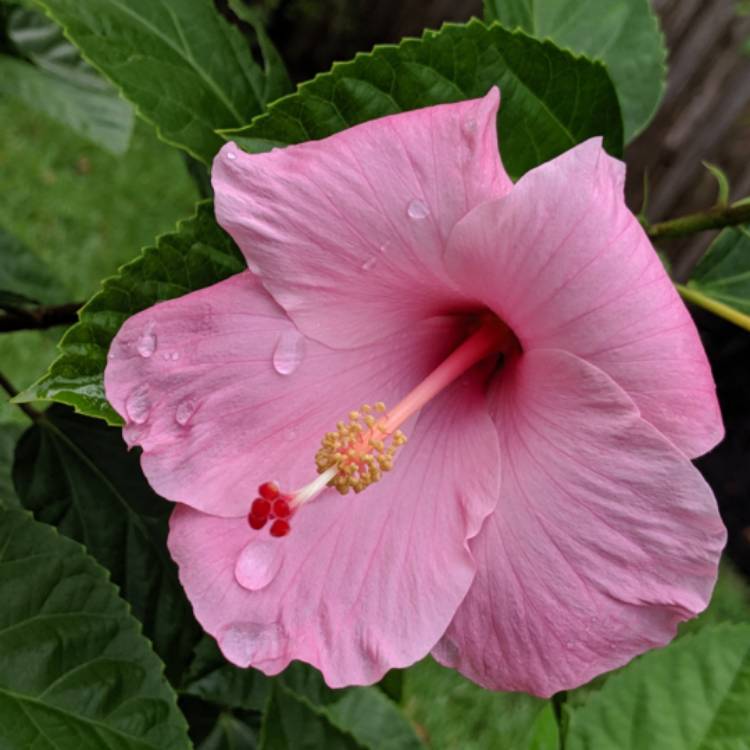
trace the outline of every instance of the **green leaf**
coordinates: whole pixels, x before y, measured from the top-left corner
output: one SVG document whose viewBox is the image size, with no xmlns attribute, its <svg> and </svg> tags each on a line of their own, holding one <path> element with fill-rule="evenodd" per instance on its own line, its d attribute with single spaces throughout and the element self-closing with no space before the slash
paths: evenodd
<svg viewBox="0 0 750 750">
<path fill-rule="evenodd" d="M 264 717 L 259 745 L 262 750 L 349 750 L 419 750 L 422 746 L 411 727 L 382 692 L 375 688 L 354 688 L 342 691 L 342 697 L 324 707 L 316 705 L 275 681 Z"/>
<path fill-rule="evenodd" d="M 602 688 L 586 704 L 572 712 L 565 750 L 641 750 L 645 748 L 668 748 L 672 750 L 719 750 L 748 748 L 750 735 L 750 643 L 750 624 L 708 627 L 694 635 L 685 637 L 663 649 L 647 653 L 608 679 Z"/>
<path fill-rule="evenodd" d="M 484 95 L 492 85 L 499 85 L 502 93 L 499 126 L 504 165 L 514 178 L 593 135 L 604 135 L 606 148 L 615 155 L 622 154 L 622 125 L 615 91 L 603 66 L 561 50 L 550 42 L 541 42 L 521 32 L 512 33 L 495 24 L 491 29 L 475 19 L 465 25 L 445 24 L 440 31 L 425 31 L 420 39 L 404 39 L 398 46 L 382 45 L 345 63 L 336 63 L 329 72 L 299 86 L 297 92 L 276 102 L 245 128 L 221 133 L 250 151 L 263 151 L 269 148 L 324 137 L 358 123 L 402 111 Z"/>
<path fill-rule="evenodd" d="M 169 676 L 173 678 L 181 674 L 191 656 L 199 631 L 178 580 L 176 567 L 168 555 L 166 544 L 167 520 L 173 506 L 158 497 L 149 487 L 140 470 L 138 453 L 127 451 L 118 429 L 109 428 L 101 422 L 74 415 L 69 409 L 55 405 L 27 431 L 18 444 L 13 475 L 18 494 L 24 506 L 33 511 L 37 519 L 57 526 L 61 532 L 85 545 L 90 553 L 108 569 L 159 654 L 166 663 Z"/>
<path fill-rule="evenodd" d="M 542 726 L 547 720 L 541 716 L 550 702 L 519 693 L 498 693 L 485 690 L 462 677 L 459 673 L 441 666 L 430 657 L 405 671 L 404 701 L 408 715 L 418 724 L 424 727 L 435 748 L 442 750 L 484 750 L 490 748 L 526 749 L 533 740 L 537 741 L 537 747 L 547 749 L 542 742 L 550 727 Z"/>
<path fill-rule="evenodd" d="M 263 99 L 264 103 L 271 102 L 289 93 L 294 89 L 281 56 L 274 46 L 267 34 L 264 27 L 264 14 L 260 8 L 252 8 L 245 4 L 244 0 L 228 0 L 229 6 L 233 13 L 242 21 L 250 25 L 253 29 L 261 52 L 263 57 L 266 82 Z"/>
<path fill-rule="evenodd" d="M 32 304 L 53 304 L 68 301 L 66 292 L 49 266 L 39 258 L 21 241 L 0 227 L 0 256 L 3 260 L 0 264 L 0 307 L 22 307 Z M 2 67 L 0 62 L 0 72 Z"/>
<path fill-rule="evenodd" d="M 15 448 L 23 429 L 21 425 L 16 423 L 0 423 L 0 509 L 18 507 L 19 503 L 12 481 L 11 472 Z"/>
<path fill-rule="evenodd" d="M 59 344 L 62 352 L 42 378 L 17 397 L 18 401 L 52 400 L 73 406 L 80 413 L 105 419 L 111 424 L 121 424 L 121 419 L 106 401 L 103 385 L 103 374 L 109 345 L 122 324 L 129 316 L 162 300 L 176 297 L 207 286 L 243 270 L 246 264 L 229 236 L 214 221 L 212 202 L 199 203 L 194 218 L 178 223 L 177 231 L 160 236 L 155 246 L 145 248 L 136 259 L 120 268 L 117 275 L 104 281 L 102 290 L 91 299 L 79 313 L 80 322 L 69 329 Z"/>
<path fill-rule="evenodd" d="M 417 736 L 413 727 L 391 700 L 379 689 L 371 688 L 352 688 L 342 691 L 343 695 L 326 707 L 323 713 L 333 725 L 352 734 L 362 747 L 372 750 L 418 750 L 423 747 Z"/>
<path fill-rule="evenodd" d="M 217 13 L 209 0 L 38 0 L 51 18 L 63 27 L 67 36 L 80 50 L 84 58 L 105 75 L 155 128 L 164 140 L 187 151 L 207 165 L 222 143 L 215 129 L 241 126 L 262 111 L 269 93 L 266 73 L 253 59 L 247 39 Z"/>
<path fill-rule="evenodd" d="M 255 750 L 257 743 L 256 733 L 241 720 L 228 713 L 222 713 L 210 733 L 196 746 L 196 750 Z"/>
<path fill-rule="evenodd" d="M 103 569 L 75 543 L 58 535 L 52 528 L 37 522 L 21 511 L 0 511 L 0 656 L 0 746 L 5 750 L 102 750 L 180 750 L 189 748 L 186 723 L 177 709 L 174 695 L 164 678 L 161 665 Z"/>
<path fill-rule="evenodd" d="M 318 671 L 307 665 L 295 661 L 278 677 L 269 678 L 254 669 L 240 669 L 225 661 L 212 638 L 206 636 L 196 648 L 196 657 L 186 677 L 180 693 L 199 698 L 204 701 L 235 710 L 251 710 L 265 713 L 261 748 L 287 748 L 291 749 L 340 747 L 361 750 L 418 750 L 421 746 L 412 726 L 392 701 L 380 689 L 360 687 L 334 691 L 327 687 Z"/>
<path fill-rule="evenodd" d="M 180 692 L 226 708 L 263 711 L 269 699 L 272 682 L 262 673 L 254 669 L 241 669 L 227 662 L 221 654 L 215 641 L 211 636 L 205 635 L 195 648 L 195 656 L 183 681 Z"/>
<path fill-rule="evenodd" d="M 278 686 L 275 686 L 263 717 L 259 746 L 260 750 L 318 750 L 322 748 L 329 750 L 364 750 L 349 733 L 342 732 L 320 717 L 312 707 Z"/>
<path fill-rule="evenodd" d="M 117 155 L 122 154 L 127 150 L 133 125 L 132 111 L 126 102 L 105 91 L 91 90 L 71 83 L 53 74 L 11 57 L 0 55 L 0 93 L 18 100 L 35 111 L 50 118 L 74 131 L 85 138 Z"/>
<path fill-rule="evenodd" d="M 680 291 L 684 298 L 750 331 L 750 226 L 740 226 L 723 229 L 694 270 L 686 287 L 680 287 Z"/>
<path fill-rule="evenodd" d="M 549 38 L 560 46 L 604 62 L 607 66 L 616 87 L 622 111 L 626 141 L 630 141 L 648 124 L 656 110 L 665 88 L 666 68 L 666 50 L 658 22 L 648 0 L 607 0 L 606 4 L 598 0 L 485 0 L 485 20 L 498 21 L 508 28 L 519 27 L 538 38 Z"/>
<path fill-rule="evenodd" d="M 0 92 L 21 102 L 31 109 L 54 120 L 115 155 L 121 155 L 127 150 L 133 129 L 134 117 L 131 106 L 118 97 L 117 93 L 81 59 L 75 47 L 65 40 L 59 27 L 39 12 L 23 8 L 14 8 L 9 17 L 7 34 L 19 52 L 32 61 L 35 65 L 7 56 L 0 56 Z"/>
<path fill-rule="evenodd" d="M 37 66 L 57 75 L 71 83 L 76 83 L 90 89 L 107 90 L 112 91 L 110 85 L 89 65 L 81 57 L 78 51 L 64 36 L 59 26 L 37 10 L 19 7 L 12 10 L 8 18 L 6 33 L 18 52 Z"/>
</svg>

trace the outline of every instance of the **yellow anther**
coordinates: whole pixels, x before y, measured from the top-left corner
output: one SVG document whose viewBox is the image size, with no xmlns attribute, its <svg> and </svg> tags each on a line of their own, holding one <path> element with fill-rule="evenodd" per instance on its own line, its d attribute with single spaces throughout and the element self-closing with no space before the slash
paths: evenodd
<svg viewBox="0 0 750 750">
<path fill-rule="evenodd" d="M 370 404 L 363 404 L 360 409 L 349 411 L 349 422 L 340 421 L 336 423 L 336 430 L 326 433 L 315 456 L 316 467 L 319 473 L 323 473 L 333 467 L 337 467 L 337 472 L 328 484 L 342 494 L 352 491 L 359 493 L 381 478 L 383 473 L 392 469 L 394 456 L 398 447 L 407 440 L 401 431 L 397 430 L 391 434 L 386 429 L 386 417 L 377 419 L 373 416 L 373 408 Z M 377 402 L 374 407 L 374 411 L 383 414 L 387 411 L 384 402 Z"/>
</svg>

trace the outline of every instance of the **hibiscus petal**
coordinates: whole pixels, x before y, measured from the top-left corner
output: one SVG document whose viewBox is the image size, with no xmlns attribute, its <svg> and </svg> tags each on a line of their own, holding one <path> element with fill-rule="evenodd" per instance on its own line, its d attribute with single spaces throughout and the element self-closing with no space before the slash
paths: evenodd
<svg viewBox="0 0 750 750">
<path fill-rule="evenodd" d="M 480 206 L 459 223 L 452 236 L 445 261 L 459 284 L 473 290 L 478 300 L 492 309 L 513 329 L 525 349 L 554 348 L 567 350 L 603 369 L 628 392 L 646 418 L 690 456 L 700 455 L 715 445 L 724 433 L 710 368 L 693 323 L 639 223 L 625 205 L 623 195 L 624 165 L 606 155 L 598 139 L 592 139 L 525 175 L 505 198 Z"/>
<path fill-rule="evenodd" d="M 105 375 L 107 399 L 127 422 L 123 434 L 129 444 L 143 446 L 142 468 L 152 487 L 163 496 L 221 516 L 239 516 L 246 513 L 260 483 L 275 478 L 287 489 L 296 489 L 315 478 L 314 458 L 324 434 L 364 402 L 384 401 L 392 407 L 445 357 L 460 339 L 459 323 L 445 318 L 424 321 L 393 337 L 356 350 L 334 350 L 304 338 L 249 270 L 208 288 L 157 305 L 128 319 L 114 338 Z"/>
<path fill-rule="evenodd" d="M 180 569 L 180 578 L 202 627 L 216 637 L 227 659 L 240 666 L 253 665 L 271 676 L 296 658 L 319 667 L 331 687 L 373 683 L 390 668 L 406 666 L 425 656 L 442 635 L 470 585 L 476 571 L 466 540 L 476 534 L 497 500 L 499 473 L 497 432 L 487 410 L 482 373 L 474 372 L 455 384 L 422 411 L 408 443 L 401 449 L 392 472 L 357 496 L 342 496 L 330 489 L 293 516 L 291 534 L 278 540 L 251 531 L 243 520 L 209 516 L 182 505 L 172 513 L 169 548 Z"/>
<path fill-rule="evenodd" d="M 442 258 L 448 235 L 456 222 L 479 203 L 504 194 L 512 187 L 498 156 L 496 121 L 499 93 L 494 87 L 484 98 L 422 109 L 366 122 L 327 138 L 251 156 L 230 143 L 224 146 L 214 162 L 212 176 L 218 221 L 239 244 L 251 268 L 262 276 L 263 283 L 304 333 L 333 347 L 358 345 L 379 339 L 413 321 L 444 310 L 451 299 L 460 296 L 443 269 Z"/>
<path fill-rule="evenodd" d="M 675 634 L 677 623 L 700 612 L 709 601 L 726 535 L 711 490 L 685 456 L 640 416 L 632 401 L 605 373 L 565 351 L 539 350 L 524 354 L 508 367 L 491 398 L 500 440 L 503 471 L 500 502 L 471 546 L 479 567 L 475 582 L 436 652 L 436 657 L 488 688 L 525 691 L 544 696 L 582 684 L 601 672 L 620 666 L 647 649 L 666 644 Z"/>
</svg>

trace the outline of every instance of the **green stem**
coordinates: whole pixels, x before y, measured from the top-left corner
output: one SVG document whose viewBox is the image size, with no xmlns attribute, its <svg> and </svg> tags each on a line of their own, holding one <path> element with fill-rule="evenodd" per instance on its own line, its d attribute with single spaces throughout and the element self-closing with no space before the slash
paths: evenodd
<svg viewBox="0 0 750 750">
<path fill-rule="evenodd" d="M 750 202 L 742 202 L 729 206 L 717 206 L 702 212 L 698 212 L 673 219 L 646 226 L 646 231 L 649 237 L 653 239 L 670 238 L 684 236 L 707 230 L 718 229 L 729 226 L 750 222 Z"/>
</svg>

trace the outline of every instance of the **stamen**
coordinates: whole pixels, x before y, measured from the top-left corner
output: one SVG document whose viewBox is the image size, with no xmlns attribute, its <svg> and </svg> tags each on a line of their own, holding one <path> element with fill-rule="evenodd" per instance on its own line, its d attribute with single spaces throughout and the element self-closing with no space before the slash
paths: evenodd
<svg viewBox="0 0 750 750">
<path fill-rule="evenodd" d="M 372 405 L 365 403 L 359 409 L 348 412 L 349 422 L 339 421 L 335 429 L 324 436 L 315 458 L 318 475 L 313 481 L 291 494 L 284 494 L 275 482 L 265 482 L 258 487 L 259 498 L 253 501 L 247 520 L 252 529 L 260 530 L 271 519 L 270 534 L 275 537 L 285 536 L 291 531 L 290 520 L 299 507 L 315 498 L 328 486 L 345 495 L 351 490 L 358 493 L 380 479 L 384 473 L 392 469 L 397 450 L 408 441 L 399 427 L 409 418 L 466 371 L 491 354 L 508 353 L 518 348 L 518 342 L 508 327 L 496 318 L 488 316 L 477 330 L 456 349 L 431 373 L 389 412 L 382 400 Z"/>
</svg>

